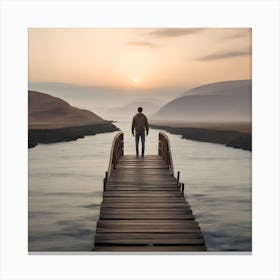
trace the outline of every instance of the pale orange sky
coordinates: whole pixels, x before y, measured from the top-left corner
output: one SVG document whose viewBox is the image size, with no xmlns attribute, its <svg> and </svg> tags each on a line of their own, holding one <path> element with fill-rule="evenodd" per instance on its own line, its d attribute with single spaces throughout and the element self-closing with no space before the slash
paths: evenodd
<svg viewBox="0 0 280 280">
<path fill-rule="evenodd" d="M 226 80 L 251 79 L 251 29 L 245 28 L 207 28 L 137 29 L 95 29 L 87 28 L 83 29 L 75 28 L 29 28 L 29 82 L 57 82 L 83 85 L 104 86 L 128 89 L 135 89 L 171 87 L 185 87 L 196 86 L 208 83 Z"/>
</svg>

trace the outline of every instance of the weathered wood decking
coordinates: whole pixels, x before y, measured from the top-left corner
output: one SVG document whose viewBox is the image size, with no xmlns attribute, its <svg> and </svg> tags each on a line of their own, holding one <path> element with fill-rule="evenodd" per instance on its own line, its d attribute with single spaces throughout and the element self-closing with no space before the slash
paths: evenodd
<svg viewBox="0 0 280 280">
<path fill-rule="evenodd" d="M 145 251 L 205 251 L 206 249 L 203 236 L 201 232 L 198 224 L 195 220 L 190 207 L 186 201 L 181 188 L 173 174 L 172 157 L 168 155 L 170 148 L 163 147 L 160 143 L 159 148 L 159 155 L 149 155 L 137 158 L 133 155 L 123 155 L 123 145 L 119 145 L 117 155 L 117 157 L 111 156 L 112 161 L 109 167 L 107 178 L 104 182 L 104 187 L 103 200 L 100 211 L 100 217 L 97 225 L 94 251 L 132 251 L 136 252 Z"/>
</svg>

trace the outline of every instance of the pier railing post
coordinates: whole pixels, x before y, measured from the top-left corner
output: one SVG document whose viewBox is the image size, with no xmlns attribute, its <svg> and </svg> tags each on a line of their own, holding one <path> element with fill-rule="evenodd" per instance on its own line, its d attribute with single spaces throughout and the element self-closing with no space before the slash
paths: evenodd
<svg viewBox="0 0 280 280">
<path fill-rule="evenodd" d="M 107 191 L 106 190 L 106 178 L 103 178 L 103 192 Z"/>
<path fill-rule="evenodd" d="M 180 172 L 179 170 L 177 173 L 177 185 L 179 186 Z"/>
<path fill-rule="evenodd" d="M 105 177 L 103 179 L 103 192 L 107 191 L 106 190 L 106 186 L 108 178 L 108 173 L 106 170 L 105 175 Z"/>
<path fill-rule="evenodd" d="M 182 192 L 184 196 L 184 190 L 185 186 L 183 182 L 182 185 Z"/>
</svg>

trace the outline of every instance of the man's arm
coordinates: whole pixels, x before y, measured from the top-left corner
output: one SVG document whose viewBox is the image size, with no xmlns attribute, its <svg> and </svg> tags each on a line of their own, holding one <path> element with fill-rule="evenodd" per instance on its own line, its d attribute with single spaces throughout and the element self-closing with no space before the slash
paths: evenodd
<svg viewBox="0 0 280 280">
<path fill-rule="evenodd" d="M 149 132 L 149 124 L 146 116 L 145 120 L 146 132 L 147 136 Z"/>
<path fill-rule="evenodd" d="M 134 135 L 134 130 L 135 122 L 135 118 L 133 117 L 131 130 L 133 137 Z"/>
</svg>

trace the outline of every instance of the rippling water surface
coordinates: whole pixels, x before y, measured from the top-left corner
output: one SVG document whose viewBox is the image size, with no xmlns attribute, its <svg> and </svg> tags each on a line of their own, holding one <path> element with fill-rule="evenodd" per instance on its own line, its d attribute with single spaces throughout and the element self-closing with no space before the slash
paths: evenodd
<svg viewBox="0 0 280 280">
<path fill-rule="evenodd" d="M 96 223 L 98 219 L 103 188 L 102 183 L 104 173 L 108 167 L 109 156 L 112 142 L 115 132 L 86 137 L 77 141 L 53 144 L 41 145 L 29 150 L 29 251 L 91 251 L 94 244 L 94 238 Z M 200 225 L 209 251 L 251 251 L 251 152 L 226 147 L 222 145 L 205 143 L 182 139 L 179 135 L 174 135 L 167 133 L 170 139 L 175 171 L 181 170 L 181 181 L 185 183 L 185 194 Z M 130 121 L 120 120 L 116 125 L 124 132 L 125 142 L 125 154 L 134 154 L 134 140 L 130 132 Z M 146 153 L 153 154 L 157 153 L 158 130 L 152 129 L 146 141 Z"/>
</svg>

